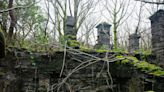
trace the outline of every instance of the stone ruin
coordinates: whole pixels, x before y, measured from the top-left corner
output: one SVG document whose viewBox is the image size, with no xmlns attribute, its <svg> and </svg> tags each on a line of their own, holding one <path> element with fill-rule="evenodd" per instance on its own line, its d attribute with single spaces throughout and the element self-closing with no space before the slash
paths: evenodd
<svg viewBox="0 0 164 92">
<path fill-rule="evenodd" d="M 111 25 L 105 22 L 103 22 L 98 25 L 96 27 L 98 31 L 97 32 L 98 36 L 97 43 L 95 46 L 96 49 L 103 48 L 104 49 L 108 49 L 106 50 L 111 49 L 112 49 L 112 45 L 110 43 L 110 29 Z"/>
<path fill-rule="evenodd" d="M 136 33 L 132 34 L 129 36 L 129 45 L 128 50 L 129 52 L 133 52 L 139 50 L 139 40 L 140 36 Z"/>
<path fill-rule="evenodd" d="M 52 92 L 51 91 L 56 92 L 56 89 L 53 89 L 56 83 L 60 83 L 70 72 L 72 70 L 76 67 L 82 62 L 84 62 L 90 59 L 104 58 L 106 55 L 106 53 L 102 53 L 88 52 L 88 54 L 80 52 L 73 51 L 67 52 L 66 57 L 65 68 L 61 76 L 60 76 L 63 59 L 64 52 L 60 52 L 60 51 L 52 53 L 45 53 L 29 52 L 28 50 L 24 50 L 15 48 L 11 48 L 7 53 L 6 58 L 0 60 L 0 92 Z M 132 92 L 139 92 L 148 91 L 153 89 L 156 92 L 163 92 L 164 88 L 163 89 L 164 83 L 164 77 L 157 76 L 151 75 L 137 69 L 129 64 L 121 64 L 121 60 L 117 63 L 111 61 L 109 69 L 113 78 L 114 85 L 107 86 L 106 80 L 110 81 L 109 76 L 106 70 L 108 66 L 104 66 L 105 61 L 100 60 L 100 61 L 92 65 L 80 70 L 75 72 L 67 81 L 71 84 L 71 89 L 77 89 L 73 92 Z M 151 33 L 152 31 L 152 52 L 156 55 L 160 65 L 164 65 L 163 63 L 164 59 L 164 29 L 162 24 L 164 24 L 164 10 L 160 10 L 150 17 L 152 28 Z M 112 47 L 110 43 L 110 27 L 112 26 L 104 22 L 100 24 L 95 28 L 98 28 L 98 44 L 96 45 L 105 46 L 109 49 Z M 132 34 L 129 38 L 129 44 L 130 42 L 129 50 L 133 51 L 139 49 L 139 40 L 140 36 L 136 34 Z M 69 35 L 73 36 L 77 36 L 73 34 L 73 22 L 67 21 L 67 30 L 65 33 L 68 37 Z M 63 86 L 59 92 L 69 92 L 67 87 Z M 112 52 L 108 54 L 108 57 L 118 54 Z M 69 17 L 68 20 L 73 21 L 73 18 Z M 128 54 L 122 53 L 123 56 L 128 56 Z M 110 89 L 113 88 L 113 90 Z M 97 89 L 102 89 L 100 90 Z"/>
<path fill-rule="evenodd" d="M 156 54 L 156 61 L 153 62 L 155 63 L 163 67 L 164 67 L 164 10 L 159 10 L 156 12 L 150 17 L 149 18 L 151 22 L 151 26 L 152 42 L 152 52 L 155 56 Z M 135 33 L 129 36 L 129 46 L 128 48 L 129 52 L 133 52 L 139 50 L 139 40 L 140 36 L 137 34 Z"/>
<path fill-rule="evenodd" d="M 70 36 L 76 36 L 75 32 L 74 31 L 74 24 L 75 22 L 74 17 L 70 16 L 67 16 L 66 27 L 65 35 Z"/>
<path fill-rule="evenodd" d="M 162 65 L 160 66 L 164 67 L 164 10 L 159 10 L 149 18 L 151 21 L 151 26 L 152 42 L 152 53 L 156 55 L 157 59 L 156 63 L 159 65 Z"/>
<path fill-rule="evenodd" d="M 65 40 L 67 41 L 67 45 L 74 48 L 74 49 L 78 49 L 80 48 L 79 45 L 80 47 L 79 43 L 80 44 L 77 40 L 76 37 L 77 33 L 74 28 L 75 22 L 75 21 L 74 17 L 70 16 L 67 16 L 66 24 L 66 28 L 64 32 L 65 34 Z"/>
<path fill-rule="evenodd" d="M 64 52 L 60 51 L 53 53 L 45 53 L 29 52 L 28 50 L 24 49 L 15 48 L 11 48 L 6 57 L 0 60 L 0 92 L 57 92 L 57 88 L 61 85 L 55 85 L 60 83 L 68 76 L 69 76 L 66 83 L 68 83 L 70 88 L 63 84 L 58 92 L 142 92 L 154 89 L 155 92 L 163 92 L 164 88 L 163 89 L 164 83 L 164 78 L 162 77 L 154 76 L 144 72 L 139 71 L 133 66 L 129 64 L 121 64 L 121 61 L 115 62 L 109 62 L 110 67 L 104 66 L 106 63 L 106 61 L 99 60 L 98 62 L 92 61 L 87 62 L 83 67 L 82 65 L 80 70 L 75 70 L 70 77 L 69 74 L 75 69 L 83 62 L 85 62 L 89 60 L 93 60 L 97 58 L 103 58 L 107 55 L 109 57 L 113 56 L 120 53 L 110 53 L 106 54 L 105 52 L 103 53 L 88 52 L 89 56 L 84 52 L 67 52 L 66 57 L 65 66 L 61 77 L 60 75 L 63 62 Z M 113 83 L 111 83 L 111 80 L 107 71 L 108 67 L 112 76 Z M 124 53 L 125 56 L 129 55 Z M 88 64 L 91 66 L 87 66 Z"/>
</svg>

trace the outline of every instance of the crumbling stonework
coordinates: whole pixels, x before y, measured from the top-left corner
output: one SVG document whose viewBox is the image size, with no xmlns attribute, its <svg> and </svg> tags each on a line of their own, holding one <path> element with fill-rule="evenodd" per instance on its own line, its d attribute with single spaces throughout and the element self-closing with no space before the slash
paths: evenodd
<svg viewBox="0 0 164 92">
<path fill-rule="evenodd" d="M 110 36 L 110 29 L 111 25 L 105 22 L 102 23 L 100 23 L 97 27 L 96 25 L 98 36 L 97 43 L 95 47 L 96 48 L 100 48 L 107 49 L 108 50 L 112 48 L 112 45 L 110 43 L 110 39 L 111 41 Z"/>
<path fill-rule="evenodd" d="M 110 57 L 116 55 L 117 53 L 110 52 L 107 54 L 108 53 L 88 52 L 82 52 L 74 50 L 67 50 L 67 53 L 65 57 L 64 57 L 64 53 L 63 51 L 59 51 L 52 53 L 46 53 L 30 52 L 26 50 L 17 49 L 15 50 L 11 50 L 11 52 L 7 54 L 6 58 L 0 60 L 0 73 L 1 71 L 0 80 L 0 92 L 56 92 L 56 91 L 60 86 L 60 85 L 63 81 L 63 79 L 66 79 L 66 83 L 62 84 L 61 89 L 60 87 L 59 92 L 68 92 L 72 89 L 72 92 L 121 92 L 119 91 L 126 92 L 131 92 L 132 88 L 134 90 L 142 90 L 137 92 L 141 92 L 144 90 L 147 91 L 153 88 L 150 86 L 149 88 L 143 89 L 142 85 L 146 86 L 148 85 L 142 84 L 141 86 L 141 83 L 146 83 L 150 84 L 153 82 L 149 83 L 148 82 L 150 81 L 144 81 L 145 76 L 146 77 L 150 75 L 141 74 L 133 67 L 128 64 L 127 65 L 123 64 L 118 64 L 122 62 L 121 61 L 116 63 L 117 62 L 108 62 L 101 60 L 100 60 L 96 58 L 101 58 L 103 59 L 105 56 Z M 161 90 L 164 90 L 162 87 L 157 87 L 157 85 L 158 85 L 162 86 L 163 84 L 159 82 L 156 84 L 157 89 L 155 88 L 153 89 L 157 92 L 162 92 Z M 65 63 L 63 72 L 61 74 L 61 70 L 63 65 L 63 58 L 66 58 L 65 59 Z M 150 79 L 154 79 L 156 77 L 152 76 Z M 107 67 L 107 63 L 111 66 Z M 121 54 L 126 56 L 128 55 L 126 54 Z M 109 68 L 110 73 L 108 72 L 108 68 Z M 138 75 L 138 79 L 134 79 L 132 78 L 137 78 Z M 112 78 L 111 80 L 110 74 L 111 74 Z M 135 85 L 140 85 L 139 87 Z M 81 67 L 81 69 L 77 68 Z M 160 90 L 160 91 L 156 91 L 156 90 Z M 68 74 L 72 73 L 71 75 Z M 137 81 L 140 80 L 141 82 Z M 131 89 L 128 88 L 131 87 Z"/>
<path fill-rule="evenodd" d="M 131 34 L 129 37 L 129 47 L 128 48 L 129 52 L 133 52 L 139 50 L 139 40 L 140 36 L 138 34 L 134 33 L 135 34 Z"/>
<path fill-rule="evenodd" d="M 164 10 L 158 10 L 155 14 L 150 17 L 151 22 L 151 26 L 152 40 L 152 49 L 153 55 L 154 53 L 157 57 L 157 64 L 162 65 L 160 66 L 164 67 Z"/>
<path fill-rule="evenodd" d="M 76 32 L 74 27 L 75 25 L 75 21 L 74 17 L 70 16 L 67 16 L 66 24 L 66 28 L 64 32 L 65 34 L 64 39 L 65 37 L 65 41 L 67 41 L 67 45 L 70 47 L 76 48 L 76 49 L 80 48 L 80 45 L 76 38 L 77 32 Z"/>
<path fill-rule="evenodd" d="M 76 36 L 76 35 L 73 28 L 74 28 L 74 24 L 75 22 L 74 17 L 70 16 L 67 16 L 66 26 L 65 35 Z"/>
</svg>

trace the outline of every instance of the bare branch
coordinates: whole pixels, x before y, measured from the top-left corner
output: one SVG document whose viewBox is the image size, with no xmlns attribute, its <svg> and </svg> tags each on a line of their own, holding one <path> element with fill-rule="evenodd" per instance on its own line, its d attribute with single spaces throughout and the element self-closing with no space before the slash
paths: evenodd
<svg viewBox="0 0 164 92">
<path fill-rule="evenodd" d="M 164 0 L 163 2 L 156 2 L 143 0 L 134 0 L 136 1 L 140 1 L 145 3 L 154 4 L 164 4 Z"/>
<path fill-rule="evenodd" d="M 33 3 L 31 4 L 30 4 L 26 6 L 19 6 L 6 9 L 2 10 L 0 10 L 0 13 L 8 12 L 9 11 L 17 9 L 22 9 L 27 8 L 37 3 Z"/>
</svg>

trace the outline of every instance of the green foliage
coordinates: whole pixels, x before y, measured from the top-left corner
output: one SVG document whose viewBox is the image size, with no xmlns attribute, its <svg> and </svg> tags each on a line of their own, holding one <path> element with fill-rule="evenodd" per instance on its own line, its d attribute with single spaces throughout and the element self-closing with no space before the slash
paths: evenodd
<svg viewBox="0 0 164 92">
<path fill-rule="evenodd" d="M 18 10 L 16 14 L 17 14 L 18 17 L 19 15 L 18 19 L 18 23 L 19 22 L 23 25 L 27 27 L 33 26 L 34 29 L 35 27 L 36 26 L 41 25 L 39 24 L 45 21 L 45 18 L 44 18 L 40 9 L 40 7 L 35 4 L 31 5 L 30 7 L 23 9 Z M 35 0 L 24 0 L 26 1 L 22 0 L 17 0 L 17 5 L 26 5 L 26 6 L 30 4 L 35 3 Z"/>
<path fill-rule="evenodd" d="M 18 23 L 16 27 L 17 27 L 17 29 L 16 38 L 14 43 L 16 43 L 13 45 L 25 48 L 31 49 L 33 48 L 34 50 L 34 47 L 37 48 L 37 46 L 42 46 L 43 44 L 47 44 L 49 39 L 48 30 L 47 28 L 46 30 L 46 23 L 47 19 L 46 18 L 41 11 L 41 6 L 40 8 L 37 4 L 33 4 L 36 3 L 36 0 L 16 0 L 16 2 L 15 4 L 19 6 L 24 6 L 22 5 L 26 6 L 30 5 L 30 7 L 16 10 L 15 13 L 17 17 L 17 23 Z"/>
<path fill-rule="evenodd" d="M 35 40 L 37 44 L 48 44 L 49 39 L 47 35 L 46 37 L 43 31 L 43 29 L 39 29 L 41 30 L 38 30 L 34 33 L 36 33 Z"/>
</svg>

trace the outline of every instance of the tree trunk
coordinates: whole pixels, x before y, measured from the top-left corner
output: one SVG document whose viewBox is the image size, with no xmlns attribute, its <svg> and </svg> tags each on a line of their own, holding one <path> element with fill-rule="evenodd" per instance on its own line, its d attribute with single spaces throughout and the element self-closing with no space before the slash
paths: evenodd
<svg viewBox="0 0 164 92">
<path fill-rule="evenodd" d="M 114 37 L 114 50 L 117 50 L 117 26 L 116 25 L 118 24 L 114 23 L 113 27 Z"/>
<path fill-rule="evenodd" d="M 11 20 L 9 29 L 8 38 L 9 42 L 11 42 L 13 34 L 14 29 L 16 22 L 14 15 L 13 10 L 11 10 L 10 9 L 9 14 Z M 13 0 L 9 0 L 8 8 L 12 8 L 13 6 Z"/>
</svg>

